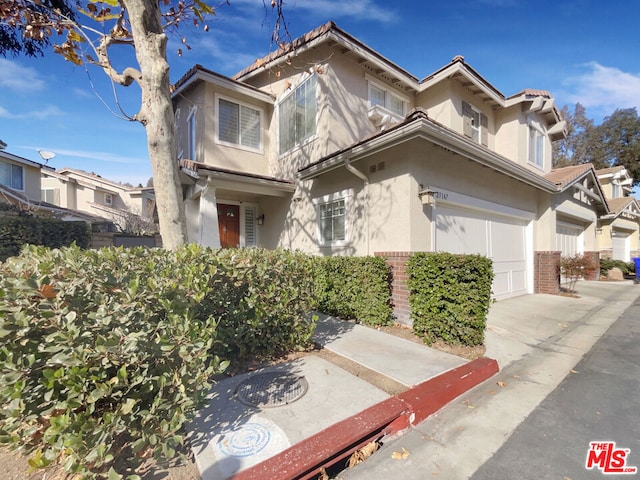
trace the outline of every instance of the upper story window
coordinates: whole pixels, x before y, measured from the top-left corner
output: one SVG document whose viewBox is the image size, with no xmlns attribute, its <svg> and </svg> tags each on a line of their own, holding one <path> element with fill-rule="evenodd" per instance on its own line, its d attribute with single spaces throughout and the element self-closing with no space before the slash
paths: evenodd
<svg viewBox="0 0 640 480">
<path fill-rule="evenodd" d="M 261 113 L 258 109 L 242 104 L 222 98 L 218 98 L 218 140 L 220 143 L 238 146 L 253 150 L 260 150 L 261 146 Z"/>
<path fill-rule="evenodd" d="M 544 168 L 544 141 L 545 135 L 537 126 L 529 125 L 529 139 L 528 162 L 540 168 Z"/>
<path fill-rule="evenodd" d="M 107 205 L 112 205 L 113 203 L 113 198 L 112 194 L 108 193 L 105 193 L 104 196 L 104 203 Z"/>
<path fill-rule="evenodd" d="M 189 160 L 197 161 L 196 158 L 196 110 L 194 107 L 190 112 L 187 118 L 187 140 L 188 146 L 187 151 Z"/>
<path fill-rule="evenodd" d="M 41 200 L 51 204 L 60 205 L 60 189 L 47 188 L 41 190 Z"/>
<path fill-rule="evenodd" d="M 24 190 L 24 170 L 22 166 L 10 163 L 0 161 L 0 184 L 16 190 Z"/>
<path fill-rule="evenodd" d="M 378 84 L 369 81 L 369 107 L 380 106 L 401 117 L 404 118 L 406 111 L 406 106 L 407 102 L 387 89 Z"/>
<path fill-rule="evenodd" d="M 316 134 L 316 122 L 317 108 L 316 87 L 317 83 L 315 74 L 308 78 L 286 97 L 281 102 L 279 106 L 279 152 L 283 153 L 301 144 Z"/>
<path fill-rule="evenodd" d="M 488 145 L 488 117 L 468 103 L 464 101 L 462 103 L 463 127 L 463 131 L 464 135 L 470 138 L 475 142 L 480 143 L 486 146 Z"/>
<path fill-rule="evenodd" d="M 613 184 L 612 182 L 612 198 L 618 198 L 622 197 L 621 193 L 621 189 L 620 185 L 614 182 Z"/>
</svg>

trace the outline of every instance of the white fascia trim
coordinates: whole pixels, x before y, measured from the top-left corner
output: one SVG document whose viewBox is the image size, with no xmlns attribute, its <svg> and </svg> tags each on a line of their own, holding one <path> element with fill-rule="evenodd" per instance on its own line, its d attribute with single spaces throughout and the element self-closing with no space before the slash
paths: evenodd
<svg viewBox="0 0 640 480">
<path fill-rule="evenodd" d="M 236 93 L 241 94 L 272 105 L 274 104 L 275 100 L 272 95 L 265 92 L 258 91 L 253 88 L 247 87 L 236 81 L 198 70 L 194 75 L 193 75 L 172 94 L 172 98 L 176 96 L 197 81 L 202 81 L 216 85 L 230 90 Z"/>
<path fill-rule="evenodd" d="M 457 62 L 439 72 L 433 77 L 426 81 L 420 84 L 419 89 L 420 93 L 426 90 L 435 84 L 447 79 L 456 73 L 460 73 L 464 77 L 478 87 L 497 104 L 503 107 L 507 106 L 504 97 L 498 94 L 490 88 L 486 88 L 486 82 L 474 75 L 459 62 Z"/>
</svg>

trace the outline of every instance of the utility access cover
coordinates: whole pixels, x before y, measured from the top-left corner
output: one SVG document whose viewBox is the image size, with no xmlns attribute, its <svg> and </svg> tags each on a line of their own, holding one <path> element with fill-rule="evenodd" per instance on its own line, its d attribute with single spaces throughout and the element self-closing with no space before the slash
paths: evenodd
<svg viewBox="0 0 640 480">
<path fill-rule="evenodd" d="M 236 389 L 239 401 L 246 405 L 263 408 L 267 408 L 283 406 L 294 402 L 302 397 L 308 390 L 309 385 L 306 379 L 302 376 L 292 374 L 277 372 L 269 372 L 255 375 L 241 382 Z"/>
</svg>

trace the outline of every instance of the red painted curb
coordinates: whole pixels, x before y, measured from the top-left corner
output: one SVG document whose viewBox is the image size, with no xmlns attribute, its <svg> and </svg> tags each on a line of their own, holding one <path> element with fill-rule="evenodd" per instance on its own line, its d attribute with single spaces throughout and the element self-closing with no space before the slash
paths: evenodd
<svg viewBox="0 0 640 480">
<path fill-rule="evenodd" d="M 258 464 L 237 473 L 232 478 L 236 480 L 272 479 L 277 480 L 300 478 L 319 469 L 326 464 L 327 459 L 334 457 L 342 451 L 373 435 L 377 438 L 384 427 L 407 411 L 407 405 L 395 397 L 391 397 L 355 415 L 335 424 L 316 434 L 298 443 L 278 454 Z"/>
<path fill-rule="evenodd" d="M 364 410 L 359 413 L 333 425 L 274 456 L 258 464 L 241 471 L 232 477 L 235 480 L 280 480 L 309 478 L 317 474 L 321 468 L 330 466 L 368 443 L 385 435 L 395 435 L 413 425 L 419 423 L 457 397 L 500 371 L 497 363 L 494 359 L 481 358 L 446 372 L 411 388 L 398 396 L 390 398 Z"/>
</svg>

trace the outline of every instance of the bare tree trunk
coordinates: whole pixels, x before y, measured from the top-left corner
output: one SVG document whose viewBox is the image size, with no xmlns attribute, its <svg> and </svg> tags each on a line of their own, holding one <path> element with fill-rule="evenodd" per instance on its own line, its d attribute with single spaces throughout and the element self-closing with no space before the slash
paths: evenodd
<svg viewBox="0 0 640 480">
<path fill-rule="evenodd" d="M 139 81 L 142 92 L 141 110 L 135 117 L 145 126 L 147 136 L 148 150 L 152 168 L 160 231 L 164 248 L 175 250 L 187 241 L 186 220 L 175 145 L 173 113 L 170 90 L 169 67 L 166 57 L 167 38 L 163 30 L 158 2 L 153 0 L 122 0 L 128 12 L 135 46 L 136 56 L 140 67 L 141 77 Z"/>
</svg>

